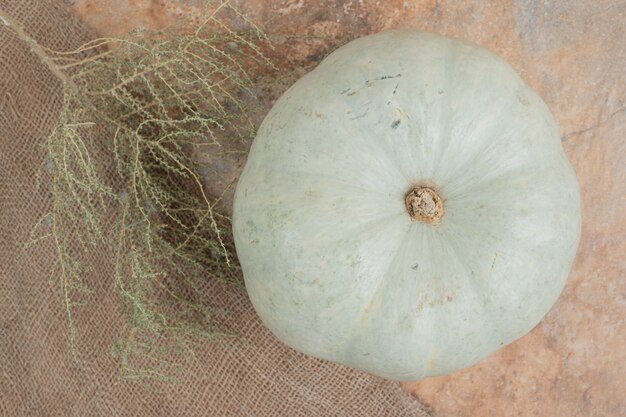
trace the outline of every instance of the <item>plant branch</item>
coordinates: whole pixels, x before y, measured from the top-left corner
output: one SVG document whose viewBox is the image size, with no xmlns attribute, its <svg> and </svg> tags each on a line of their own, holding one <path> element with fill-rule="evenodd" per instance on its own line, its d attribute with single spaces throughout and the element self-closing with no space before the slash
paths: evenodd
<svg viewBox="0 0 626 417">
<path fill-rule="evenodd" d="M 29 45 L 30 49 L 48 68 L 54 75 L 76 94 L 79 94 L 79 89 L 75 82 L 57 66 L 39 43 L 27 33 L 21 25 L 0 8 L 0 20 L 2 20 L 5 26 L 9 27 L 22 41 Z"/>
</svg>

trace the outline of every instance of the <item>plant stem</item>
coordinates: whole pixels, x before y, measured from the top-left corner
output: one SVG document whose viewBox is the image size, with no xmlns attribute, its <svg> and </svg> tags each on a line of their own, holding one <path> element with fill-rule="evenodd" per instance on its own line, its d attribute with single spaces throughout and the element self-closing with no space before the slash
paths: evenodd
<svg viewBox="0 0 626 417">
<path fill-rule="evenodd" d="M 68 75 L 61 71 L 57 65 L 52 60 L 37 41 L 27 34 L 23 27 L 0 8 L 0 20 L 16 34 L 20 39 L 28 44 L 31 50 L 49 69 L 54 75 L 75 93 L 78 94 L 79 90 L 77 86 L 74 82 Z"/>
</svg>

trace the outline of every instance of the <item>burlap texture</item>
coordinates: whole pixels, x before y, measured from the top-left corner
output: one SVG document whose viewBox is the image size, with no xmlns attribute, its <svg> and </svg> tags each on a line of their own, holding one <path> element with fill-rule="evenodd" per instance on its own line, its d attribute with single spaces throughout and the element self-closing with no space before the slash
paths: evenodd
<svg viewBox="0 0 626 417">
<path fill-rule="evenodd" d="M 95 270 L 86 280 L 93 290 L 86 307 L 78 307 L 75 317 L 78 330 L 78 357 L 73 359 L 68 347 L 68 327 L 61 301 L 60 283 L 49 275 L 55 258 L 54 247 L 48 240 L 30 248 L 24 248 L 36 220 L 48 209 L 49 197 L 44 188 L 37 188 L 35 176 L 45 157 L 44 141 L 49 134 L 62 103 L 61 83 L 10 27 L 0 24 L 0 402 L 0 416 L 320 416 L 427 416 L 427 411 L 396 384 L 337 365 L 306 357 L 282 345 L 261 324 L 245 294 L 222 290 L 214 284 L 206 290 L 226 312 L 228 326 L 240 335 L 225 342 L 208 342 L 198 349 L 195 365 L 187 365 L 179 382 L 131 381 L 119 378 L 119 365 L 109 352 L 122 320 L 112 281 L 112 265 L 105 250 L 81 261 Z M 60 2 L 36 0 L 0 0 L 0 8 L 22 26 L 39 44 L 58 50 L 67 50 L 82 44 L 89 36 Z"/>
</svg>

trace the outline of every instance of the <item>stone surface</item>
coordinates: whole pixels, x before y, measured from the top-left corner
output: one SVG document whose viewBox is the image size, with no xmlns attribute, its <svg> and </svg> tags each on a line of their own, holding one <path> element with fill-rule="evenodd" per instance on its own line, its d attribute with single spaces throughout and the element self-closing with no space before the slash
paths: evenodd
<svg viewBox="0 0 626 417">
<path fill-rule="evenodd" d="M 249 16 L 269 33 L 276 47 L 275 58 L 280 67 L 291 70 L 290 75 L 270 89 L 264 105 L 268 109 L 272 101 L 295 77 L 314 65 L 336 46 L 356 37 L 390 28 L 411 27 L 469 40 L 488 48 L 504 57 L 545 100 L 560 126 L 564 146 L 579 178 L 583 208 L 583 233 L 578 255 L 569 281 L 560 299 L 543 321 L 529 334 L 471 368 L 449 375 L 405 384 L 405 388 L 431 407 L 438 416 L 626 416 L 626 324 L 626 45 L 626 4 L 623 0 L 501 1 L 474 0 L 459 2 L 385 0 L 381 1 L 290 0 L 278 1 L 249 0 L 238 2 Z M 76 0 L 73 7 L 85 22 L 103 35 L 118 35 L 136 27 L 160 28 L 182 19 L 200 16 L 202 0 Z"/>
</svg>

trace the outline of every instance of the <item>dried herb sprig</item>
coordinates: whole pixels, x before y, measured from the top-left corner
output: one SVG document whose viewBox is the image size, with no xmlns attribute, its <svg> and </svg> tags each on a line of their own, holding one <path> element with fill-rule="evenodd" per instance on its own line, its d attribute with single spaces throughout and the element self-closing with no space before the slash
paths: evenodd
<svg viewBox="0 0 626 417">
<path fill-rule="evenodd" d="M 168 355 L 185 350 L 194 339 L 215 337 L 219 332 L 214 326 L 212 312 L 203 295 L 208 278 L 237 282 L 239 275 L 230 255 L 234 253 L 228 218 L 216 211 L 215 207 L 221 196 L 206 194 L 198 174 L 198 163 L 190 156 L 195 152 L 219 153 L 224 141 L 249 137 L 255 129 L 245 104 L 251 92 L 250 68 L 271 66 L 260 48 L 267 41 L 261 31 L 228 2 L 210 2 L 204 20 L 190 33 L 173 30 L 154 32 L 137 31 L 121 39 L 96 39 L 73 51 L 59 52 L 37 46 L 38 53 L 64 84 L 64 104 L 57 124 L 47 142 L 48 158 L 45 164 L 52 197 L 51 209 L 37 229 L 46 228 L 45 237 L 52 239 L 58 253 L 54 274 L 59 280 L 70 332 L 70 342 L 74 347 L 77 335 L 74 313 L 81 292 L 90 290 L 83 284 L 88 268 L 98 268 L 84 262 L 94 250 L 107 250 L 114 264 L 113 277 L 127 325 L 114 348 L 124 375 L 133 378 L 153 377 L 168 378 L 172 370 Z M 245 32 L 233 30 L 233 22 L 248 27 Z"/>
</svg>

